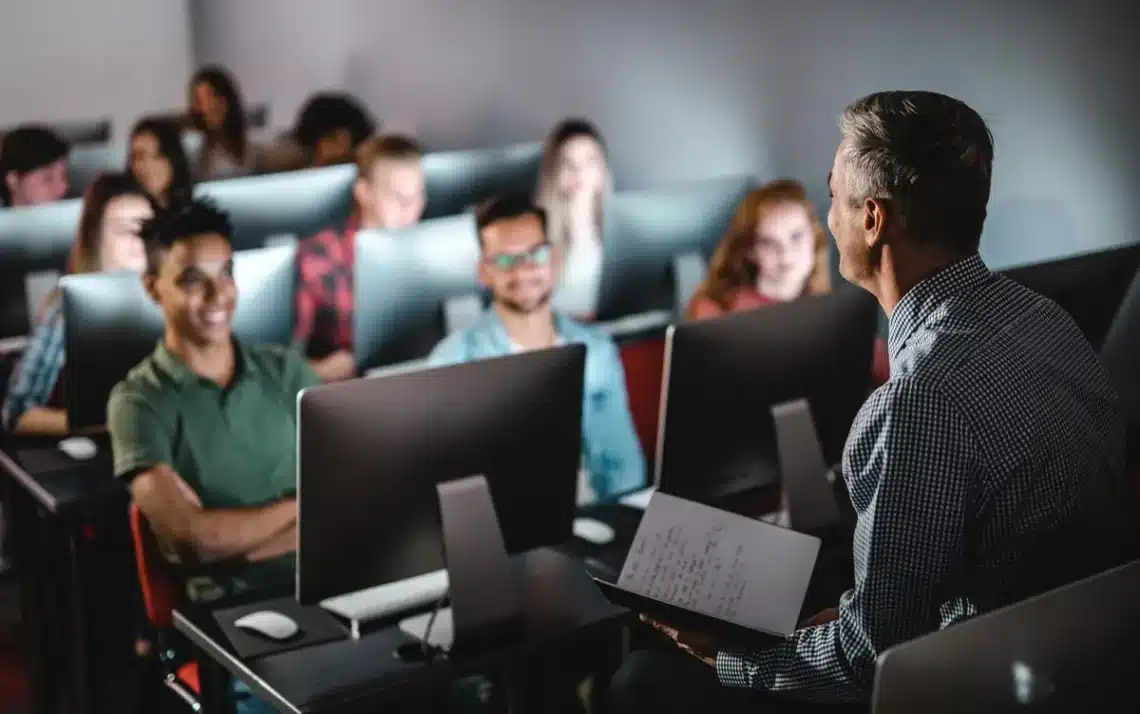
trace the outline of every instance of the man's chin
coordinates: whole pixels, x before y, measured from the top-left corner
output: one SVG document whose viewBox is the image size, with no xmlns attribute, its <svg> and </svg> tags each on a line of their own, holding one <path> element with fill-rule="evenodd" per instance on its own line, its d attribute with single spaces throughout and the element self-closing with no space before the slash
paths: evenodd
<svg viewBox="0 0 1140 714">
<path fill-rule="evenodd" d="M 521 301 L 505 300 L 500 303 L 508 310 L 517 314 L 528 315 L 542 310 L 548 307 L 550 300 L 549 295 L 539 299 L 528 301 Z"/>
</svg>

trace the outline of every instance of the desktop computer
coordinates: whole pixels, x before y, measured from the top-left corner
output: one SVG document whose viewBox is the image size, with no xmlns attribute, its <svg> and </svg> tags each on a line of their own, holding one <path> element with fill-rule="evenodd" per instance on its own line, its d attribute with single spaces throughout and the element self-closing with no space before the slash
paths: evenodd
<svg viewBox="0 0 1140 714">
<path fill-rule="evenodd" d="M 69 427 L 72 431 L 105 423 L 107 402 L 112 389 L 140 361 L 153 351 L 163 332 L 163 319 L 159 308 L 145 292 L 139 274 L 131 272 L 68 275 L 61 280 L 67 361 L 65 390 Z M 291 344 L 294 309 L 295 251 L 287 246 L 234 254 L 234 271 L 238 292 L 238 301 L 232 329 L 239 338 L 251 343 Z"/>
<path fill-rule="evenodd" d="M 194 193 L 213 198 L 229 215 L 234 230 L 233 241 L 235 250 L 241 251 L 264 247 L 269 239 L 277 242 L 285 235 L 301 240 L 328 228 L 342 229 L 353 207 L 352 188 L 356 175 L 355 165 L 338 165 L 325 168 L 217 180 L 199 184 Z"/>
<path fill-rule="evenodd" d="M 781 471 L 772 408 L 780 405 L 806 399 L 826 464 L 838 463 L 851 424 L 870 391 L 872 353 L 879 309 L 875 299 L 863 290 L 844 284 L 829 294 L 802 298 L 792 302 L 668 328 L 655 480 L 659 490 L 689 499 L 714 504 L 754 488 L 779 482 Z"/>
<path fill-rule="evenodd" d="M 873 714 L 962 714 L 1058 714 L 1126 711 L 1134 699 L 1134 678 L 1140 667 L 1140 562 L 1133 562 L 888 649 L 877 660 L 872 709 Z"/>
<path fill-rule="evenodd" d="M 1099 350 L 1121 305 L 1124 295 L 1140 267 L 1140 244 L 1133 244 L 1057 260 L 1006 269 L 999 272 L 1007 277 L 1052 300 L 1069 313 L 1095 349 Z"/>
<path fill-rule="evenodd" d="M 432 152 L 424 156 L 423 165 L 425 176 L 427 200 L 423 218 L 428 219 L 452 216 L 467 212 L 478 203 L 499 194 L 513 192 L 533 193 L 536 184 L 542 155 L 542 145 L 538 143 L 526 143 L 501 148 L 457 151 Z"/>
<path fill-rule="evenodd" d="M 56 277 L 66 269 L 68 256 L 75 241 L 82 201 L 75 199 L 36 206 L 4 209 L 0 210 L 0 338 L 28 335 L 32 317 L 38 308 L 34 294 L 43 292 L 29 289 L 30 282 L 35 282 L 41 274 L 49 279 Z"/>
<path fill-rule="evenodd" d="M 354 266 L 355 306 L 353 328 L 354 353 L 360 373 L 425 357 L 448 332 L 446 312 L 449 301 L 475 300 L 480 308 L 483 289 L 477 279 L 479 245 L 473 214 L 428 220 L 404 230 L 387 232 L 363 231 L 356 235 Z"/>
<path fill-rule="evenodd" d="M 319 604 L 358 627 L 358 623 L 399 615 L 440 601 L 449 590 L 439 487 L 475 476 L 485 477 L 507 554 L 565 543 L 571 536 L 580 453 L 585 346 L 576 344 L 460 364 L 321 386 L 305 390 L 298 399 L 298 468 L 299 538 L 296 597 L 302 605 Z"/>
</svg>

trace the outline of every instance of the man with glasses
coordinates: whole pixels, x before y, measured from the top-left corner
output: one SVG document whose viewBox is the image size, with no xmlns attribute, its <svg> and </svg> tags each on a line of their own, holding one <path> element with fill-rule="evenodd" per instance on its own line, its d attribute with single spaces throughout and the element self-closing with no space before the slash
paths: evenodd
<svg viewBox="0 0 1140 714">
<path fill-rule="evenodd" d="M 508 195 L 489 200 L 477 209 L 476 218 L 482 257 L 478 268 L 480 281 L 493 293 L 492 306 L 475 325 L 446 337 L 433 351 L 428 361 L 434 365 L 450 364 L 579 342 L 587 346 L 582 429 L 583 467 L 578 491 L 580 503 L 612 500 L 621 494 L 644 487 L 646 479 L 645 462 L 627 404 L 624 373 L 616 347 L 610 338 L 596 329 L 579 324 L 552 309 L 550 301 L 560 269 L 560 251 L 547 240 L 545 212 L 524 195 Z"/>
</svg>

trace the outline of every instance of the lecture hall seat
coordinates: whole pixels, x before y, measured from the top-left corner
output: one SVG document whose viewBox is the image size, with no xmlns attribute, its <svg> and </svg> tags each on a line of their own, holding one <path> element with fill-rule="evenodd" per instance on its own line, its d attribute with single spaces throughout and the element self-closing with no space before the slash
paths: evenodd
<svg viewBox="0 0 1140 714">
<path fill-rule="evenodd" d="M 182 590 L 180 580 L 158 551 L 154 538 L 145 519 L 133 502 L 129 508 L 129 522 L 145 612 L 148 622 L 156 637 L 155 648 L 162 670 L 165 687 L 178 697 L 193 711 L 200 711 L 200 688 L 197 663 L 193 661 L 179 661 L 173 650 L 166 641 L 172 633 L 172 612 L 180 599 Z"/>
<path fill-rule="evenodd" d="M 662 383 L 663 377 L 665 341 L 663 337 L 625 343 L 620 346 L 620 354 L 625 374 L 627 397 L 631 414 L 646 460 L 649 473 L 654 473 Z"/>
</svg>

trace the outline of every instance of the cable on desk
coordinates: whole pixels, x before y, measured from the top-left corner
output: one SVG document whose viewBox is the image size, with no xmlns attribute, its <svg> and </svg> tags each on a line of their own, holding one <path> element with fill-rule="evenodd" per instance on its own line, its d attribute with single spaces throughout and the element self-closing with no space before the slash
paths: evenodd
<svg viewBox="0 0 1140 714">
<path fill-rule="evenodd" d="M 421 642 L 423 656 L 426 660 L 430 660 L 447 655 L 446 651 L 441 647 L 430 644 L 430 637 L 433 627 L 447 597 L 445 592 L 436 602 L 426 625 Z"/>
</svg>

